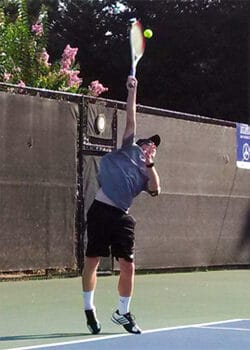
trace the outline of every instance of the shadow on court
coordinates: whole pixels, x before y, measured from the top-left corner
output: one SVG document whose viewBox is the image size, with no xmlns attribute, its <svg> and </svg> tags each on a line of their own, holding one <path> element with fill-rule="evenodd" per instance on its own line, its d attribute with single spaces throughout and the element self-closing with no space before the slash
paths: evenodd
<svg viewBox="0 0 250 350">
<path fill-rule="evenodd" d="M 50 334 L 35 334 L 8 336 L 0 336 L 0 341 L 13 341 L 30 340 L 43 339 L 72 338 L 88 336 L 88 338 L 90 334 L 88 333 L 52 333 Z M 102 332 L 101 336 L 117 335 L 121 333 L 108 332 L 104 333 L 105 332 Z"/>
<path fill-rule="evenodd" d="M 103 350 L 118 349 L 123 350 L 127 349 L 144 350 L 150 350 L 154 349 L 161 350 L 222 350 L 249 349 L 250 345 L 250 320 L 240 320 L 231 320 L 201 324 L 197 324 L 179 327 L 175 327 L 144 332 L 139 336 L 124 334 L 100 337 L 95 337 L 91 339 L 82 339 L 75 341 L 63 342 L 55 344 L 47 344 L 39 346 L 40 350 L 65 350 Z M 22 347 L 22 350 L 35 350 L 37 347 Z"/>
</svg>

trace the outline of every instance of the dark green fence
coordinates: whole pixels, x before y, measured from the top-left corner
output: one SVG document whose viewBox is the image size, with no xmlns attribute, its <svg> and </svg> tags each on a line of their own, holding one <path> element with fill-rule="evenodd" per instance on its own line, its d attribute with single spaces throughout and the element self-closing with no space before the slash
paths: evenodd
<svg viewBox="0 0 250 350">
<path fill-rule="evenodd" d="M 92 98 L 80 95 L 26 88 L 23 94 L 15 94 L 17 87 L 6 84 L 0 84 L 0 198 L 0 271 L 68 269 L 78 272 L 83 265 L 86 213 L 98 188 L 96 177 L 100 157 L 120 145 L 126 117 L 124 102 Z M 189 268 L 204 266 L 248 266 L 250 262 L 250 171 L 236 168 L 236 138 L 235 123 L 138 105 L 137 128 L 139 137 L 159 133 L 162 139 L 156 162 L 161 178 L 162 194 L 157 198 L 152 198 L 144 193 L 136 199 L 131 211 L 137 220 L 136 245 L 136 267 L 141 270 L 148 269 Z M 111 259 L 103 259 L 100 270 L 116 270 Z M 99 119 L 105 120 L 105 128 L 98 129 Z"/>
</svg>

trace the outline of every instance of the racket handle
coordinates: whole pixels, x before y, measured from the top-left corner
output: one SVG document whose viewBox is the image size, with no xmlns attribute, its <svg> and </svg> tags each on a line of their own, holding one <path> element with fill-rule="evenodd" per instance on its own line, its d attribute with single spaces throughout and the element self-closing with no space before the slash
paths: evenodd
<svg viewBox="0 0 250 350">
<path fill-rule="evenodd" d="M 131 76 L 135 77 L 136 73 L 135 69 L 133 68 L 131 68 L 130 73 Z"/>
</svg>

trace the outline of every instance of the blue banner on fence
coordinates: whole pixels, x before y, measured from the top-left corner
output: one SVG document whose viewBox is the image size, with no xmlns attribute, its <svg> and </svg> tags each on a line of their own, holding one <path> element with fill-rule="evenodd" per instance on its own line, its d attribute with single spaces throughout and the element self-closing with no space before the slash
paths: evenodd
<svg viewBox="0 0 250 350">
<path fill-rule="evenodd" d="M 237 123 L 237 167 L 245 169 L 250 169 L 250 125 L 239 123 Z"/>
</svg>

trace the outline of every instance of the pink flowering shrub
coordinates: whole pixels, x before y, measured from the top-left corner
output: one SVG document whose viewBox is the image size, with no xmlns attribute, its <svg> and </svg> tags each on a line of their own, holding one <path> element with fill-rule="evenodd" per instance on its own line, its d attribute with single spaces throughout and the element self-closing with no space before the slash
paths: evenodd
<svg viewBox="0 0 250 350">
<path fill-rule="evenodd" d="M 47 38 L 46 27 L 47 12 L 44 8 L 42 13 L 39 15 L 40 20 L 30 25 L 28 20 L 27 1 L 23 0 L 19 2 L 18 17 L 8 18 L 1 6 L 0 11 L 0 21 L 1 25 L 0 36 L 0 81 L 15 84 L 20 87 L 19 92 L 24 91 L 25 86 L 78 93 L 86 93 L 94 96 L 98 96 L 108 90 L 98 80 L 91 82 L 88 88 L 84 88 L 79 66 L 76 62 L 76 57 L 78 52 L 78 48 L 73 48 L 68 44 L 65 48 L 59 62 L 50 62 L 50 57 L 46 48 L 47 44 L 46 39 Z"/>
<path fill-rule="evenodd" d="M 79 70 L 75 70 L 71 68 L 74 64 L 75 62 L 75 58 L 78 51 L 78 48 L 71 48 L 69 44 L 65 47 L 60 64 L 60 73 L 66 76 L 67 78 L 67 84 L 70 88 L 73 87 L 79 88 L 82 83 L 82 79 L 77 75 L 81 74 Z"/>
</svg>

